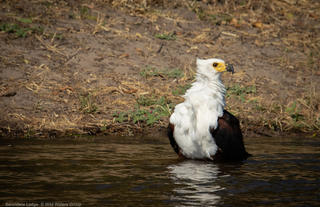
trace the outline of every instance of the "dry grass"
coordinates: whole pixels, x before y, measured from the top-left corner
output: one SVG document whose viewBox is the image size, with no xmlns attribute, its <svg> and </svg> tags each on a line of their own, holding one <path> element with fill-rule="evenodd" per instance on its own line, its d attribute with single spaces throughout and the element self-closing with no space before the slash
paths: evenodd
<svg viewBox="0 0 320 207">
<path fill-rule="evenodd" d="M 316 1 L 267 0 L 229 1 L 207 0 L 199 1 L 139 0 L 135 1 L 125 0 L 96 0 L 80 4 L 75 2 L 72 8 L 60 1 L 46 7 L 48 13 L 42 15 L 41 11 L 26 11 L 32 21 L 18 22 L 20 13 L 13 13 L 5 17 L 3 21 L 12 21 L 22 28 L 32 28 L 36 23 L 46 28 L 43 32 L 28 30 L 25 41 L 36 43 L 32 49 L 42 58 L 37 59 L 19 50 L 0 53 L 0 59 L 6 68 L 16 67 L 26 72 L 19 84 L 8 79 L 6 84 L 0 84 L 0 94 L 6 94 L 11 90 L 27 94 L 21 97 L 27 100 L 29 92 L 34 99 L 31 105 L 14 108 L 10 108 L 11 112 L 4 115 L 4 130 L 11 132 L 15 129 L 11 123 L 22 123 L 17 127 L 23 129 L 30 136 L 46 131 L 59 131 L 63 133 L 107 133 L 129 135 L 148 129 L 166 127 L 169 115 L 175 105 L 183 100 L 180 96 L 194 80 L 194 57 L 200 55 L 204 57 L 221 56 L 236 64 L 241 70 L 232 76 L 224 75 L 225 83 L 228 88 L 227 109 L 239 117 L 244 131 L 258 131 L 266 129 L 283 132 L 297 131 L 320 133 L 320 98 L 317 85 L 319 70 L 320 39 L 318 33 L 319 28 L 312 26 L 319 22 L 320 3 Z M 277 79 L 277 75 L 267 76 L 261 72 L 251 72 L 245 69 L 252 67 L 263 58 L 267 59 L 271 69 L 275 68 L 293 75 L 287 79 Z M 151 111 L 156 109 L 160 113 L 155 122 L 150 116 L 148 120 L 131 121 L 144 110 Z M 252 48 L 262 53 L 268 49 L 272 51 L 270 56 L 246 54 L 232 46 L 242 42 L 237 46 Z M 22 40 L 18 42 L 17 38 L 3 29 L 0 34 L 6 37 L 8 42 L 30 46 Z M 46 5 L 41 1 L 31 1 L 30 8 Z M 129 75 L 117 74 L 116 69 L 124 66 Z M 115 112 L 127 113 L 126 120 L 121 121 Z M 176 76 L 169 73 L 177 69 L 181 70 L 184 76 Z M 4 8 L 14 8 L 18 1 L 11 1 Z M 151 105 L 139 103 L 143 97 L 150 100 Z M 61 20 L 60 24 L 49 27 L 51 20 Z M 187 16 L 180 15 L 178 11 L 182 8 L 189 12 Z M 186 57 L 179 59 L 181 51 L 177 48 L 183 48 Z M 118 9 L 122 10 L 119 16 L 110 14 Z M 166 102 L 161 103 L 153 101 L 165 97 Z M 113 70 L 107 70 L 108 64 L 115 65 Z M 131 18 L 136 18 L 134 24 L 128 24 Z M 143 71 L 145 67 L 155 68 L 151 71 Z M 206 25 L 195 29 L 191 27 L 202 24 Z M 61 23 L 67 22 L 68 26 L 64 27 Z M 241 56 L 247 56 L 244 63 Z M 149 73 L 142 77 L 141 72 Z M 178 30 L 182 24 L 184 29 Z"/>
</svg>

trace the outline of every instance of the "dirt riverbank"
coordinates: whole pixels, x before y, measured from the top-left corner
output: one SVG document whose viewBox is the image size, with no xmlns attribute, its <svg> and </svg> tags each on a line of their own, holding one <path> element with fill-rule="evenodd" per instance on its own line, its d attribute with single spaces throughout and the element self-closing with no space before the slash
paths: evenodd
<svg viewBox="0 0 320 207">
<path fill-rule="evenodd" d="M 242 128 L 245 134 L 259 134 L 272 136 L 281 133 L 305 132 L 314 136 L 320 133 L 320 58 L 320 2 L 309 0 L 303 1 L 279 0 L 265 1 L 236 1 L 232 3 L 221 1 L 168 1 L 164 0 L 120 1 L 31 0 L 12 0 L 0 2 L 0 135 L 5 136 L 21 136 L 25 137 L 94 134 L 133 135 L 144 133 L 149 134 L 162 133 L 167 125 L 169 116 L 176 104 L 184 100 L 180 97 L 193 81 L 196 57 L 205 58 L 217 57 L 234 64 L 236 74 L 223 74 L 223 79 L 228 90 L 226 98 L 227 109 L 240 119 Z"/>
</svg>

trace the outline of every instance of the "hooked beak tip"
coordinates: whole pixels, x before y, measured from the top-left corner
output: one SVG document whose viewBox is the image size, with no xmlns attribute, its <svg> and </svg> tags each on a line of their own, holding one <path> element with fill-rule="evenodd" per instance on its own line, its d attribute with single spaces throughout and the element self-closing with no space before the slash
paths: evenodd
<svg viewBox="0 0 320 207">
<path fill-rule="evenodd" d="M 233 75 L 234 71 L 234 68 L 232 64 L 227 64 L 227 68 L 226 69 L 227 71 L 232 73 Z"/>
</svg>

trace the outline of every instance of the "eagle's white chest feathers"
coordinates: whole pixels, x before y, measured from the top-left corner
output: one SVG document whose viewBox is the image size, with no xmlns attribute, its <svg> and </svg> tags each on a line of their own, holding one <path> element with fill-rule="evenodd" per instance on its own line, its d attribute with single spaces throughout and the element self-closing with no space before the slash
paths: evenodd
<svg viewBox="0 0 320 207">
<path fill-rule="evenodd" d="M 177 105 L 173 113 L 170 118 L 170 123 L 174 125 L 174 138 L 181 150 L 181 152 L 185 157 L 193 159 L 202 159 L 206 158 L 211 159 L 217 152 L 218 148 L 210 132 L 210 128 L 217 128 L 218 122 L 218 117 L 222 116 L 225 103 L 224 97 L 225 95 L 225 88 L 220 79 L 220 74 L 213 74 L 209 79 L 200 72 L 198 68 L 197 80 L 183 97 L 186 98 L 184 102 Z"/>
</svg>

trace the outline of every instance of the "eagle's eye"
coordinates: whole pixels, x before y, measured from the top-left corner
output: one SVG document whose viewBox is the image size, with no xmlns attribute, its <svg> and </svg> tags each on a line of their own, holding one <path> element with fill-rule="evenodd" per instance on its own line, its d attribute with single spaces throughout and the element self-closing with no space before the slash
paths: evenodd
<svg viewBox="0 0 320 207">
<path fill-rule="evenodd" d="M 217 67 L 219 64 L 215 62 L 214 64 L 213 62 L 213 67 Z"/>
</svg>

